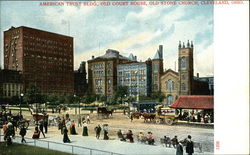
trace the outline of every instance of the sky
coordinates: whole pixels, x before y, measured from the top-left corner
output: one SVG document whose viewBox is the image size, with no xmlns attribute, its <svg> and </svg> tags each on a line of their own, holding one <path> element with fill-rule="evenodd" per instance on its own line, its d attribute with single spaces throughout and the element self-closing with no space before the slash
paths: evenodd
<svg viewBox="0 0 250 155">
<path fill-rule="evenodd" d="M 96 57 L 104 54 L 107 49 L 114 49 L 120 51 L 120 54 L 128 57 L 130 53 L 137 55 L 138 60 L 144 61 L 149 58 L 153 58 L 159 46 L 163 44 L 164 69 L 170 69 L 178 71 L 178 62 L 178 47 L 179 41 L 187 43 L 187 39 L 194 42 L 194 74 L 198 73 L 202 76 L 214 76 L 213 29 L 214 24 L 213 17 L 213 5 L 196 5 L 192 6 L 188 5 L 152 6 L 87 6 L 40 6 L 39 2 L 27 1 L 20 2 L 0 1 L 1 21 L 1 51 L 3 51 L 3 31 L 7 30 L 12 26 L 16 27 L 25 26 L 74 37 L 74 69 L 78 69 L 81 62 L 91 59 L 92 54 Z M 3 67 L 3 55 L 1 55 L 1 64 Z"/>
</svg>

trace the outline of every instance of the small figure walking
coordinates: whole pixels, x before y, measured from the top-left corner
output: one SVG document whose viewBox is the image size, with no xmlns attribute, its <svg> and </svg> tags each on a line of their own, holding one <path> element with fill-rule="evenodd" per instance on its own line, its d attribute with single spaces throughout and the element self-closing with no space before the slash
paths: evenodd
<svg viewBox="0 0 250 155">
<path fill-rule="evenodd" d="M 102 129 L 101 129 L 100 125 L 99 125 L 95 127 L 96 137 L 98 140 L 100 136 L 100 134 Z"/>
<path fill-rule="evenodd" d="M 186 152 L 188 155 L 192 155 L 194 153 L 193 142 L 191 139 L 191 137 L 189 134 L 187 140 Z"/>
<path fill-rule="evenodd" d="M 87 124 L 90 124 L 90 117 L 91 116 L 87 115 L 86 120 L 87 120 Z"/>
<path fill-rule="evenodd" d="M 78 128 L 80 126 L 81 128 L 82 124 L 82 120 L 80 115 L 78 118 Z"/>
<path fill-rule="evenodd" d="M 44 124 L 45 132 L 47 135 L 48 127 L 48 118 L 45 118 L 44 120 Z"/>
<path fill-rule="evenodd" d="M 83 131 L 82 136 L 88 136 L 88 130 L 86 120 L 85 122 L 84 120 L 83 124 L 82 128 L 83 126 Z"/>
<path fill-rule="evenodd" d="M 26 134 L 26 129 L 23 124 L 22 127 L 21 127 L 19 135 L 21 135 L 22 139 L 21 141 L 22 143 L 25 142 L 26 144 L 26 139 L 25 141 L 24 137 Z"/>
<path fill-rule="evenodd" d="M 104 138 L 102 139 L 106 140 L 109 140 L 108 133 L 108 124 L 104 124 L 103 127 L 104 134 Z"/>
<path fill-rule="evenodd" d="M 43 134 L 43 135 L 45 139 L 45 135 L 43 131 L 44 124 L 43 126 L 43 121 L 41 121 L 39 125 L 39 129 L 42 134 Z"/>
<path fill-rule="evenodd" d="M 66 143 L 70 143 L 70 140 L 68 136 L 68 131 L 66 127 L 64 127 L 64 131 L 63 142 Z"/>
<path fill-rule="evenodd" d="M 133 112 L 132 114 L 131 112 L 130 117 L 131 123 L 133 120 Z"/>
</svg>

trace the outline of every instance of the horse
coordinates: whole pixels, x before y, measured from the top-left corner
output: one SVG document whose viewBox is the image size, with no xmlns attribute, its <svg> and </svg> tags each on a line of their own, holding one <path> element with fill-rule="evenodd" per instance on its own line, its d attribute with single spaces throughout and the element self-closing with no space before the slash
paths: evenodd
<svg viewBox="0 0 250 155">
<path fill-rule="evenodd" d="M 109 110 L 105 107 L 98 107 L 97 112 L 99 117 L 100 113 L 102 116 L 105 116 L 105 118 L 108 118 L 110 115 L 111 117 L 114 110 Z"/>
<path fill-rule="evenodd" d="M 144 118 L 144 122 L 148 122 L 146 121 L 150 120 L 150 122 L 155 119 L 155 114 L 148 113 L 144 113 L 140 115 Z"/>
<path fill-rule="evenodd" d="M 132 113 L 133 117 L 134 118 L 139 119 L 141 115 L 142 114 L 138 112 L 134 112 Z"/>
<path fill-rule="evenodd" d="M 194 148 L 198 148 L 201 153 L 202 151 L 202 144 L 197 142 L 194 142 L 193 140 L 193 144 Z M 183 146 L 187 146 L 187 141 L 188 141 L 186 137 L 184 140 L 179 141 Z"/>
</svg>

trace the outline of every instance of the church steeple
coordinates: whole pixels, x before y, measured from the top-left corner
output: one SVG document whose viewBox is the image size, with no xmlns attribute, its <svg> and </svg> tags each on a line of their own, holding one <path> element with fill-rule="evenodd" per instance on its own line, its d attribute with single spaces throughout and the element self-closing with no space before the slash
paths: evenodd
<svg viewBox="0 0 250 155">
<path fill-rule="evenodd" d="M 180 50 L 181 46 L 181 41 L 179 41 L 178 49 L 179 48 Z"/>
<path fill-rule="evenodd" d="M 187 46 L 189 49 L 190 45 L 189 40 L 188 39 Z"/>
</svg>

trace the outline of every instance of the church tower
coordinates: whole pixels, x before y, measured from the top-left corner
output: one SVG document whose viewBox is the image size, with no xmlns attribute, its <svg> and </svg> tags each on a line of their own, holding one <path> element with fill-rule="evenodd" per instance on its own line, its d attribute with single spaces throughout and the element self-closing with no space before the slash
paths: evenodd
<svg viewBox="0 0 250 155">
<path fill-rule="evenodd" d="M 152 61 L 152 92 L 156 92 L 160 91 L 160 87 L 161 81 L 160 83 L 160 78 L 163 73 L 163 45 L 159 45 L 159 48 L 156 53 Z"/>
<path fill-rule="evenodd" d="M 178 64 L 179 80 L 179 84 L 180 86 L 179 91 L 179 95 L 191 95 L 192 90 L 193 76 L 193 42 L 189 43 L 189 39 L 185 47 L 184 41 L 182 46 L 180 40 L 178 48 L 179 49 L 178 58 Z"/>
</svg>

